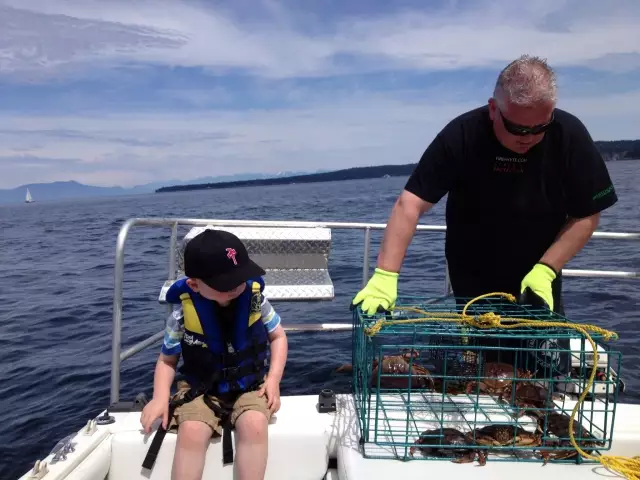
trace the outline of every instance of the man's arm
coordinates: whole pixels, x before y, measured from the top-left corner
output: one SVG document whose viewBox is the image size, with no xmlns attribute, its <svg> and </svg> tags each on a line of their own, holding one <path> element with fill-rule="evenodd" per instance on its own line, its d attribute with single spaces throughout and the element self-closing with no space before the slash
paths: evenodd
<svg viewBox="0 0 640 480">
<path fill-rule="evenodd" d="M 378 257 L 377 265 L 380 269 L 390 272 L 399 273 L 408 247 L 414 235 L 420 217 L 430 210 L 452 187 L 455 177 L 455 167 L 452 154 L 445 139 L 451 137 L 451 133 L 447 131 L 437 135 L 424 152 L 416 168 L 408 180 L 404 190 L 394 204 L 383 238 Z"/>
<path fill-rule="evenodd" d="M 555 241 L 545 253 L 541 259 L 540 262 L 552 267 L 556 272 L 560 272 L 565 265 L 585 246 L 598 226 L 600 217 L 600 212 L 587 217 L 578 219 L 571 218 L 567 222 Z"/>
<path fill-rule="evenodd" d="M 617 203 L 617 196 L 605 163 L 590 135 L 583 123 L 575 117 L 571 116 L 567 120 L 568 142 L 565 154 L 565 188 L 566 192 L 568 220 L 556 239 L 540 260 L 558 272 L 585 246 L 598 226 L 601 212 Z"/>
<path fill-rule="evenodd" d="M 387 225 L 385 229 L 374 273 L 365 287 L 358 292 L 351 302 L 353 306 L 360 304 L 363 311 L 370 315 L 381 310 L 387 310 L 395 305 L 399 273 L 409 245 L 415 233 L 419 219 L 452 188 L 455 180 L 455 172 L 454 157 L 447 146 L 451 142 L 446 142 L 443 135 L 439 133 L 426 150 L 409 178 L 404 190 L 395 202 Z"/>
<path fill-rule="evenodd" d="M 523 279 L 521 283 L 521 291 L 524 295 L 528 288 L 536 295 L 544 300 L 551 310 L 555 310 L 552 283 L 561 270 L 586 244 L 599 224 L 600 213 L 617 202 L 617 196 L 605 163 L 583 123 L 575 117 L 563 113 L 567 138 L 562 152 L 564 162 L 562 176 L 565 193 L 565 204 L 568 219 L 556 238 L 539 261 Z"/>
<path fill-rule="evenodd" d="M 395 203 L 386 228 L 383 237 L 377 262 L 377 267 L 386 271 L 399 273 L 403 261 L 408 247 L 415 233 L 418 222 L 421 216 L 432 208 L 433 204 L 424 200 L 405 189 Z"/>
</svg>

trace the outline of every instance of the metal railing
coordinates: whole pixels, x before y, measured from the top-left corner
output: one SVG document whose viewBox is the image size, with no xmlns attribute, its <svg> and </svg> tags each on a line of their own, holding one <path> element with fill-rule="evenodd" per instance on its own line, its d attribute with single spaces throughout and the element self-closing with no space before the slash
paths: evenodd
<svg viewBox="0 0 640 480">
<path fill-rule="evenodd" d="M 364 244 L 362 274 L 362 286 L 366 285 L 369 278 L 369 263 L 371 236 L 371 230 L 384 230 L 387 224 L 336 222 L 281 221 L 228 220 L 214 219 L 161 218 L 133 218 L 126 221 L 122 226 L 117 238 L 114 278 L 115 283 L 114 288 L 113 309 L 111 383 L 110 399 L 111 403 L 119 402 L 120 392 L 120 368 L 121 362 L 161 340 L 163 336 L 163 330 L 121 352 L 121 341 L 124 263 L 124 248 L 130 229 L 137 225 L 171 227 L 168 274 L 170 279 L 176 277 L 176 260 L 175 255 L 177 243 L 178 226 L 234 226 L 279 228 L 294 227 L 317 227 L 341 230 L 364 230 Z M 640 271 L 622 271 L 563 269 L 562 274 L 566 276 L 583 277 L 628 278 L 640 278 Z M 352 324 L 340 324 L 302 325 L 292 325 L 284 328 L 288 331 L 349 330 Z M 628 232 L 598 232 L 593 233 L 593 238 L 604 239 L 632 240 L 640 241 L 640 233 Z M 416 232 L 445 232 L 447 226 L 418 224 Z M 450 292 L 448 270 L 445 279 L 445 295 Z"/>
</svg>

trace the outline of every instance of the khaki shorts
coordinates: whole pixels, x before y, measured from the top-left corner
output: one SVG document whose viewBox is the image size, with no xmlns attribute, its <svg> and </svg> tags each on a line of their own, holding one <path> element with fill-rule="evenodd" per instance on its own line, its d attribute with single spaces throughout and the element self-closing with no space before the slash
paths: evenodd
<svg viewBox="0 0 640 480">
<path fill-rule="evenodd" d="M 191 401 L 184 404 L 176 408 L 173 417 L 170 422 L 168 431 L 175 430 L 182 423 L 186 421 L 198 421 L 209 425 L 215 434 L 222 435 L 222 425 L 220 419 L 215 412 L 208 407 L 204 401 L 202 394 Z M 230 420 L 232 425 L 234 425 L 238 417 L 243 413 L 249 410 L 253 410 L 261 412 L 265 415 L 269 422 L 271 414 L 268 408 L 266 394 L 259 398 L 257 390 L 244 393 L 237 397 L 234 402 Z M 172 400 L 180 398 L 190 389 L 190 385 L 185 381 L 179 381 L 177 385 L 178 391 L 172 396 Z M 217 397 L 210 395 L 209 397 L 213 403 L 220 406 L 220 402 Z"/>
</svg>

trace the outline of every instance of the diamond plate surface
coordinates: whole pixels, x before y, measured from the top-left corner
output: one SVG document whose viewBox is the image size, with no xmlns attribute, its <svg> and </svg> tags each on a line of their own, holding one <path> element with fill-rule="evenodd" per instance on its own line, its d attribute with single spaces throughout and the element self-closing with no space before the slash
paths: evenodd
<svg viewBox="0 0 640 480">
<path fill-rule="evenodd" d="M 215 229 L 224 230 L 232 233 L 243 240 L 291 240 L 302 241 L 306 240 L 313 241 L 317 240 L 326 241 L 331 241 L 331 229 L 323 227 L 235 227 L 208 226 L 204 227 L 194 227 L 185 235 L 184 239 L 188 241 L 206 229 Z"/>
<path fill-rule="evenodd" d="M 334 298 L 334 287 L 328 271 L 328 261 L 331 245 L 331 230 L 327 228 L 305 228 L 283 227 L 278 228 L 258 227 L 207 227 L 193 227 L 176 247 L 177 277 L 184 276 L 184 248 L 190 240 L 206 229 L 220 229 L 233 233 L 243 241 L 252 259 L 265 269 L 265 296 L 271 300 L 330 300 Z M 159 297 L 160 303 L 165 303 L 165 294 L 173 281 L 168 281 L 163 284 Z"/>
<path fill-rule="evenodd" d="M 279 284 L 281 285 L 266 284 L 264 292 L 265 296 L 270 300 L 332 300 L 335 294 L 333 284 L 306 285 L 302 284 L 291 285 Z M 173 282 L 167 281 L 163 286 L 160 292 L 158 299 L 160 303 L 166 303 L 166 292 Z"/>
<path fill-rule="evenodd" d="M 332 300 L 334 297 L 334 290 L 333 286 L 265 286 L 265 295 L 270 301 L 287 300 Z"/>
<path fill-rule="evenodd" d="M 311 254 L 293 254 L 289 255 L 283 254 L 278 255 L 274 254 L 257 254 L 250 257 L 263 268 L 266 270 L 279 269 L 328 269 L 328 259 L 325 255 Z"/>
<path fill-rule="evenodd" d="M 280 285 L 317 285 L 319 286 L 332 284 L 330 277 L 327 270 L 315 269 L 311 270 L 268 270 L 264 278 L 265 280 L 265 284 L 277 286 Z"/>
<path fill-rule="evenodd" d="M 233 233 L 243 241 L 251 257 L 266 270 L 268 268 L 319 268 L 327 265 L 331 246 L 331 230 L 326 228 L 251 228 L 247 227 L 227 228 L 214 227 Z M 177 268 L 180 272 L 184 272 L 184 249 L 190 240 L 206 229 L 215 228 L 209 227 L 193 227 L 176 247 L 176 254 Z M 277 255 L 282 254 L 282 258 L 268 257 L 267 263 L 263 265 L 256 257 L 262 255 Z M 315 255 L 317 258 L 305 257 L 299 257 L 295 260 L 291 259 L 284 260 L 284 256 L 289 257 L 296 254 L 309 255 Z"/>
<path fill-rule="evenodd" d="M 288 253 L 315 253 L 328 255 L 331 247 L 331 241 L 318 239 L 314 240 L 306 239 L 297 240 L 293 239 L 269 240 L 248 239 L 242 239 L 242 240 L 250 254 Z"/>
</svg>

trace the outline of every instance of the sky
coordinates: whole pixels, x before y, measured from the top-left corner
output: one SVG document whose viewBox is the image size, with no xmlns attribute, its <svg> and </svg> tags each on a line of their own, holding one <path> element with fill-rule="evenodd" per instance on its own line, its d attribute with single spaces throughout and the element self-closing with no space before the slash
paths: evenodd
<svg viewBox="0 0 640 480">
<path fill-rule="evenodd" d="M 283 0 L 183 1 L 152 0 L 0 0 L 0 189 L 30 183 L 71 180 L 94 185 L 127 187 L 156 181 L 253 172 L 308 171 L 370 165 L 415 163 L 439 130 L 458 114 L 486 103 L 492 92 L 498 72 L 508 63 L 524 53 L 545 57 L 558 74 L 560 108 L 568 109 L 583 121 L 595 140 L 640 139 L 640 1 L 554 0 L 523 2 L 508 0 L 412 0 Z"/>
</svg>

